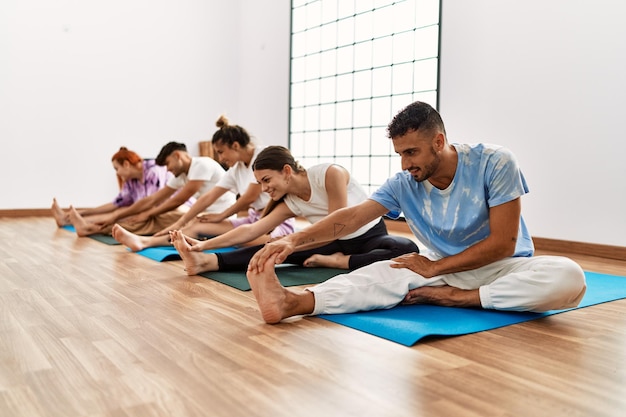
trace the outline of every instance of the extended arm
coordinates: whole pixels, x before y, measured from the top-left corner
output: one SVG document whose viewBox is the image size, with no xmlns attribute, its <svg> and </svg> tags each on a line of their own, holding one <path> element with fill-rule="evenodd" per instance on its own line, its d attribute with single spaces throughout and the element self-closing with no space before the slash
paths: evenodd
<svg viewBox="0 0 626 417">
<path fill-rule="evenodd" d="M 118 220 L 142 213 L 159 204 L 168 199 L 175 191 L 175 189 L 166 186 L 156 192 L 135 202 L 130 206 L 121 208 L 111 214 L 111 218 L 109 219 L 109 223 L 114 223 Z"/>
<path fill-rule="evenodd" d="M 251 241 L 259 237 L 269 233 L 275 228 L 287 219 L 294 217 L 294 215 L 284 202 L 279 204 L 266 216 L 253 223 L 242 225 L 223 234 L 202 242 L 193 246 L 193 250 L 198 250 L 198 251 L 232 246 Z"/>
<path fill-rule="evenodd" d="M 162 203 L 147 210 L 146 215 L 152 217 L 175 209 L 186 202 L 189 199 L 202 187 L 204 181 L 200 180 L 191 180 L 176 193 Z"/>
<path fill-rule="evenodd" d="M 245 192 L 237 199 L 235 203 L 218 215 L 216 215 L 212 221 L 217 222 L 224 220 L 235 214 L 248 209 L 257 198 L 258 198 L 262 191 L 261 185 L 257 183 L 250 183 Z"/>
<path fill-rule="evenodd" d="M 114 211 L 118 209 L 118 206 L 110 202 L 93 208 L 88 208 L 80 210 L 79 209 L 79 213 L 83 216 L 87 216 L 92 215 L 109 213 Z"/>
<path fill-rule="evenodd" d="M 262 271 L 264 262 L 274 254 L 278 254 L 275 260 L 276 264 L 282 263 L 287 256 L 295 251 L 320 246 L 328 242 L 333 241 L 353 232 L 369 222 L 385 214 L 388 210 L 377 202 L 368 199 L 358 205 L 344 208 L 337 210 L 318 222 L 302 230 L 265 245 L 263 249 L 259 250 L 250 261 L 249 270 Z"/>
<path fill-rule="evenodd" d="M 215 186 L 208 191 L 200 196 L 196 201 L 190 208 L 175 224 L 176 227 L 172 227 L 168 229 L 182 228 L 186 224 L 193 219 L 199 214 L 203 212 L 206 208 L 210 206 L 220 197 L 228 191 L 227 189 L 219 186 Z"/>
</svg>

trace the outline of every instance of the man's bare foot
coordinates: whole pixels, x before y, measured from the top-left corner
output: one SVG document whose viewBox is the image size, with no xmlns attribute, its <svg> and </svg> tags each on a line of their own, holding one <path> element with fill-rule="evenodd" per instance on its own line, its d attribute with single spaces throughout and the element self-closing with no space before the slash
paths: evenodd
<svg viewBox="0 0 626 417">
<path fill-rule="evenodd" d="M 349 269 L 349 263 L 350 255 L 345 255 L 341 252 L 337 252 L 330 255 L 315 254 L 310 257 L 304 261 L 303 265 L 306 267 L 322 267 L 344 269 Z"/>
<path fill-rule="evenodd" d="M 257 301 L 263 319 L 266 323 L 275 324 L 288 317 L 312 313 L 314 309 L 314 294 L 309 291 L 304 291 L 297 293 L 284 288 L 280 283 L 274 269 L 276 253 L 266 260 L 262 273 L 257 270 L 248 269 L 247 273 L 247 277 L 254 295 Z"/>
<path fill-rule="evenodd" d="M 170 231 L 170 236 L 172 243 L 180 255 L 185 265 L 185 270 L 188 275 L 196 275 L 202 272 L 219 270 L 219 267 L 216 254 L 197 252 L 193 251 L 191 246 L 187 241 L 185 236 L 180 230 Z"/>
<path fill-rule="evenodd" d="M 472 290 L 465 290 L 445 285 L 443 286 L 426 286 L 413 289 L 407 294 L 401 304 L 428 304 L 453 307 L 481 307 L 480 298 L 478 289 Z"/>
<path fill-rule="evenodd" d="M 97 233 L 103 229 L 101 227 L 95 224 L 89 222 L 83 218 L 73 206 L 70 206 L 68 214 L 70 220 L 76 231 L 77 235 L 82 237 Z"/>
<path fill-rule="evenodd" d="M 51 211 L 54 218 L 58 227 L 61 227 L 70 224 L 69 215 L 62 210 L 57 201 L 56 198 L 53 198 L 53 202 L 51 207 Z"/>
<path fill-rule="evenodd" d="M 111 231 L 113 238 L 122 244 L 126 246 L 134 252 L 139 251 L 148 247 L 147 242 L 148 237 L 140 236 L 128 231 L 118 224 L 114 224 Z"/>
</svg>

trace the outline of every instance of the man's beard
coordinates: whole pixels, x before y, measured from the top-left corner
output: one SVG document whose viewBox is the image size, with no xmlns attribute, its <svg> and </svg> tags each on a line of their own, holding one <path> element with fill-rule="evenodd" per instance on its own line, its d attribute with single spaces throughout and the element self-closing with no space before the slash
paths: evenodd
<svg viewBox="0 0 626 417">
<path fill-rule="evenodd" d="M 422 182 L 426 180 L 431 177 L 436 170 L 440 163 L 440 159 L 435 151 L 431 146 L 431 153 L 433 156 L 433 160 L 423 168 L 420 168 L 417 176 L 413 176 L 414 180 L 418 182 Z"/>
</svg>

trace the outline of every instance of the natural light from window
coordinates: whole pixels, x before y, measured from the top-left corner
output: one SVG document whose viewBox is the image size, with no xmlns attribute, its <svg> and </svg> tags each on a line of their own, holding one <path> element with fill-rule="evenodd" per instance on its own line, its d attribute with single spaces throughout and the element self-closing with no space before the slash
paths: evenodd
<svg viewBox="0 0 626 417">
<path fill-rule="evenodd" d="M 290 150 L 305 168 L 323 162 L 334 162 L 347 168 L 370 193 L 380 186 L 387 178 L 400 170 L 400 163 L 386 135 L 386 126 L 397 112 L 413 101 L 422 100 L 437 108 L 440 1 L 434 0 L 378 1 L 374 0 L 321 0 L 316 1 L 294 0 L 292 4 L 291 88 L 290 111 Z"/>
</svg>

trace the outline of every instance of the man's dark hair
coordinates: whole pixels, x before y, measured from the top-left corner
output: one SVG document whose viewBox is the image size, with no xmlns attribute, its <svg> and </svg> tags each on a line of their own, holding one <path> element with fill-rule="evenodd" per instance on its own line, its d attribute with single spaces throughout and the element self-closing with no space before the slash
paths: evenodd
<svg viewBox="0 0 626 417">
<path fill-rule="evenodd" d="M 416 101 L 403 109 L 392 119 L 387 128 L 388 137 L 393 139 L 404 135 L 410 131 L 416 130 L 429 131 L 439 130 L 445 134 L 445 129 L 444 124 L 438 112 L 427 103 Z"/>
<path fill-rule="evenodd" d="M 158 155 L 155 160 L 156 164 L 160 166 L 166 166 L 166 158 L 172 154 L 175 151 L 181 150 L 182 151 L 187 151 L 187 148 L 185 144 L 176 142 L 170 142 L 163 147 Z"/>
</svg>

